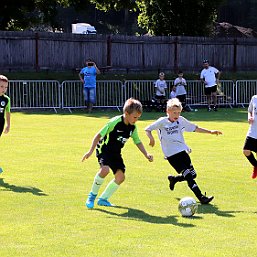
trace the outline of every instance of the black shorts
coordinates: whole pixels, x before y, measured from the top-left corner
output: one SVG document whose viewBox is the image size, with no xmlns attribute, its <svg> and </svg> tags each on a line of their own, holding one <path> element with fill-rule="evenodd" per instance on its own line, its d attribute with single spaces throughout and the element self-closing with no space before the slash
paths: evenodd
<svg viewBox="0 0 257 257">
<path fill-rule="evenodd" d="M 211 87 L 205 87 L 204 90 L 205 95 L 211 95 L 211 94 L 216 92 L 217 90 L 217 85 L 215 85 Z"/>
<path fill-rule="evenodd" d="M 181 151 L 183 152 L 180 152 L 167 158 L 167 159 L 171 165 L 176 171 L 177 173 L 181 173 L 183 171 L 187 169 L 189 169 L 193 168 L 190 157 L 186 151 Z"/>
<path fill-rule="evenodd" d="M 257 152 L 257 139 L 247 136 L 245 142 L 243 149 L 245 150 L 249 150 L 255 152 Z"/>
<path fill-rule="evenodd" d="M 125 172 L 125 167 L 121 154 L 112 154 L 102 153 L 98 155 L 97 154 L 98 162 L 100 165 L 100 167 L 105 166 L 109 166 L 112 170 L 114 174 L 118 171 L 116 170 L 121 170 L 124 174 Z"/>
</svg>

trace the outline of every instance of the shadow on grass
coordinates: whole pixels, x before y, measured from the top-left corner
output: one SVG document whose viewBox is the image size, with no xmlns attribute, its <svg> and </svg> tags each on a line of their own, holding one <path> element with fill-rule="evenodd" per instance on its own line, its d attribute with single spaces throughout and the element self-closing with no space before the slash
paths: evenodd
<svg viewBox="0 0 257 257">
<path fill-rule="evenodd" d="M 33 187 L 23 187 L 10 184 L 6 182 L 5 183 L 3 178 L 0 178 L 0 183 L 0 190 L 5 191 L 11 191 L 17 193 L 30 193 L 34 195 L 41 196 L 48 196 L 43 191 L 37 188 Z M 1 188 L 5 188 L 3 189 L 1 189 Z"/>
<path fill-rule="evenodd" d="M 197 213 L 202 214 L 209 214 L 207 213 L 216 214 L 218 216 L 226 217 L 231 218 L 231 217 L 235 217 L 234 213 L 237 213 L 241 211 L 223 211 L 218 208 L 217 205 L 207 204 L 209 205 L 198 205 L 198 209 Z"/>
<path fill-rule="evenodd" d="M 109 210 L 97 208 L 93 210 L 95 210 L 111 215 L 121 218 L 126 219 L 136 220 L 155 224 L 169 224 L 177 226 L 186 227 L 195 227 L 195 225 L 193 224 L 188 223 L 184 222 L 183 223 L 178 222 L 177 217 L 178 216 L 168 216 L 164 217 L 151 215 L 141 210 L 137 209 L 119 206 L 116 206 L 112 207 L 107 207 L 108 209 Z M 125 210 L 125 212 L 120 214 L 121 213 L 116 213 L 114 210 L 116 209 L 121 209 Z M 190 219 L 201 219 L 201 217 L 191 217 Z M 189 219 L 189 218 L 184 218 L 185 221 Z"/>
</svg>

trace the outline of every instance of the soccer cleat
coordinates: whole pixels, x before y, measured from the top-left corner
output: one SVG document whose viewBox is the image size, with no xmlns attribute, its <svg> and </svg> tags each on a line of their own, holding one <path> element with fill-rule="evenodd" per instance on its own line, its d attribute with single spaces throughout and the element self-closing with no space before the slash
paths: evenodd
<svg viewBox="0 0 257 257">
<path fill-rule="evenodd" d="M 213 108 L 214 111 L 217 111 L 217 107 L 215 105 Z"/>
<path fill-rule="evenodd" d="M 209 106 L 207 110 L 209 112 L 211 112 L 212 110 Z"/>
<path fill-rule="evenodd" d="M 87 198 L 86 204 L 87 208 L 92 209 L 94 207 L 94 203 L 96 196 L 96 195 L 91 192 L 90 193 L 88 196 L 88 200 Z"/>
<path fill-rule="evenodd" d="M 168 179 L 170 183 L 169 186 L 170 190 L 172 190 L 173 192 L 176 183 L 175 178 L 174 176 L 170 175 L 169 174 Z"/>
<path fill-rule="evenodd" d="M 4 172 L 3 171 L 3 170 L 0 166 L 0 173 Z"/>
<path fill-rule="evenodd" d="M 114 205 L 110 203 L 107 199 L 99 198 L 97 204 L 100 206 L 105 206 L 110 207 L 114 206 Z"/>
<path fill-rule="evenodd" d="M 214 196 L 207 197 L 203 195 L 203 197 L 202 195 L 200 199 L 199 199 L 202 205 L 203 204 L 207 204 L 211 202 L 213 200 Z"/>
<path fill-rule="evenodd" d="M 257 167 L 255 167 L 253 168 L 252 179 L 255 179 L 257 176 Z"/>
</svg>

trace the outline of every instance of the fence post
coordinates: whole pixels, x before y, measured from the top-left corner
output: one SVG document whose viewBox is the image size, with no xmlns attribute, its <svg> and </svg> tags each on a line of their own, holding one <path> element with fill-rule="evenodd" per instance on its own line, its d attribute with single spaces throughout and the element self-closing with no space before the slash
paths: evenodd
<svg viewBox="0 0 257 257">
<path fill-rule="evenodd" d="M 39 67 L 39 45 L 38 47 L 39 35 L 37 31 L 35 34 L 35 68 L 38 73 Z"/>
<path fill-rule="evenodd" d="M 112 64 L 111 58 L 112 44 L 111 38 L 110 34 L 107 38 L 107 66 L 111 66 Z"/>
<path fill-rule="evenodd" d="M 234 43 L 233 46 L 234 44 L 233 59 L 233 71 L 236 72 L 237 70 L 237 47 L 238 41 L 237 43 L 237 38 L 234 39 Z"/>
</svg>

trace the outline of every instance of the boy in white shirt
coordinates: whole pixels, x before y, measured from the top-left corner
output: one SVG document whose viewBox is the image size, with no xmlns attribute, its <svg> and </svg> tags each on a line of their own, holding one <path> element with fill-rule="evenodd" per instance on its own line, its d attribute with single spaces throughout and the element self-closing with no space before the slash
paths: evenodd
<svg viewBox="0 0 257 257">
<path fill-rule="evenodd" d="M 213 200 L 214 196 L 207 197 L 202 194 L 195 180 L 196 176 L 196 172 L 191 162 L 189 154 L 192 150 L 186 145 L 183 134 L 184 131 L 206 133 L 218 135 L 223 133 L 216 130 L 210 130 L 203 128 L 197 126 L 186 119 L 180 115 L 182 110 L 182 103 L 176 98 L 174 98 L 167 101 L 167 110 L 166 108 L 167 115 L 166 117 L 162 117 L 147 127 L 145 128 L 146 134 L 150 140 L 149 146 L 155 146 L 155 141 L 151 131 L 157 130 L 161 144 L 162 150 L 166 158 L 179 175 L 175 176 L 170 175 L 168 177 L 170 184 L 170 189 L 174 191 L 174 187 L 177 182 L 187 181 L 189 187 L 202 204 L 207 204 Z"/>
<path fill-rule="evenodd" d="M 248 160 L 252 165 L 253 166 L 252 179 L 255 179 L 257 176 L 257 161 L 253 154 L 253 152 L 257 153 L 257 104 L 257 95 L 254 95 L 251 100 L 248 109 L 248 121 L 250 125 L 249 129 L 248 130 L 247 135 L 243 149 L 244 154 Z"/>
<path fill-rule="evenodd" d="M 166 100 L 166 94 L 167 84 L 164 78 L 165 78 L 165 74 L 162 72 L 160 73 L 159 74 L 159 78 L 154 84 L 154 85 L 156 89 L 155 98 L 158 101 L 156 102 L 162 106 L 165 104 Z"/>
</svg>

